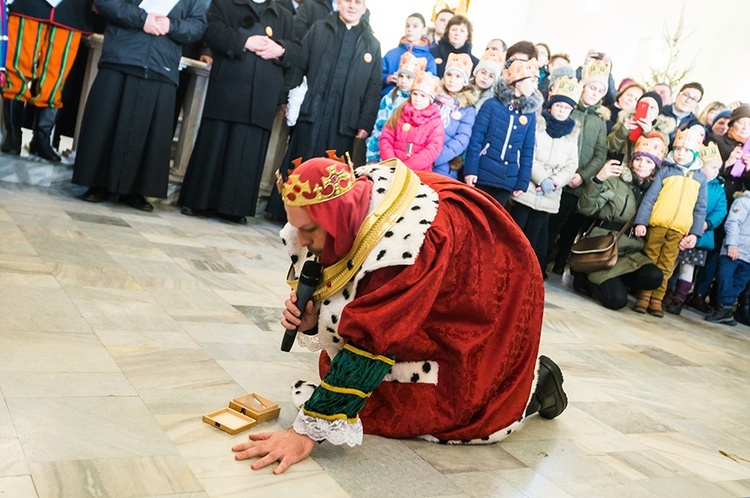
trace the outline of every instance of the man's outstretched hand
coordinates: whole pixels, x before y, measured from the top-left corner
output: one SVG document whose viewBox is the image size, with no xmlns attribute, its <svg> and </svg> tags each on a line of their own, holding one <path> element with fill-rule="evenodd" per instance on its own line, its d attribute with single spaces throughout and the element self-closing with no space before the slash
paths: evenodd
<svg viewBox="0 0 750 498">
<path fill-rule="evenodd" d="M 315 445 L 315 441 L 307 436 L 299 434 L 290 428 L 285 431 L 267 432 L 249 435 L 250 442 L 235 445 L 232 449 L 235 453 L 235 460 L 243 460 L 260 456 L 262 458 L 251 465 L 252 470 L 258 470 L 274 462 L 279 461 L 272 473 L 279 475 L 292 465 L 308 457 Z"/>
</svg>

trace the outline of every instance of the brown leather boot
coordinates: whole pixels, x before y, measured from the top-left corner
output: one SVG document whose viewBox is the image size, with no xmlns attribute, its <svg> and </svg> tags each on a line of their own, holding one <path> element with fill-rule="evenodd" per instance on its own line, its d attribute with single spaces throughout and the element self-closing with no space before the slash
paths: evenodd
<svg viewBox="0 0 750 498">
<path fill-rule="evenodd" d="M 657 298 L 651 297 L 647 310 L 648 314 L 660 318 L 664 317 L 664 311 L 662 307 L 662 300 Z"/>
<path fill-rule="evenodd" d="M 638 313 L 645 314 L 647 311 L 650 301 L 651 295 L 651 291 L 641 291 L 638 295 L 637 299 L 633 307 L 633 310 Z"/>
</svg>

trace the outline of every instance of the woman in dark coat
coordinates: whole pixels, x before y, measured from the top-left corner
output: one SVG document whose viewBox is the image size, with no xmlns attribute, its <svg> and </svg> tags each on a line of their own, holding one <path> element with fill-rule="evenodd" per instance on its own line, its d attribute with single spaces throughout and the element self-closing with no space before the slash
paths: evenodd
<svg viewBox="0 0 750 498">
<path fill-rule="evenodd" d="M 166 16 L 147 12 L 139 7 L 140 0 L 94 0 L 98 13 L 108 21 L 98 72 L 90 92 L 82 122 L 72 182 L 90 188 L 81 198 L 90 202 L 103 202 L 109 193 L 120 194 L 121 200 L 139 210 L 150 211 L 154 208 L 143 196 L 166 198 L 167 193 L 175 95 L 179 74 L 179 64 L 183 46 L 200 40 L 206 27 L 205 14 L 207 3 L 203 0 L 179 0 Z"/>
<path fill-rule="evenodd" d="M 452 53 L 467 54 L 471 57 L 473 66 L 471 71 L 480 61 L 471 53 L 472 47 L 472 25 L 468 18 L 460 15 L 456 15 L 451 18 L 446 27 L 445 35 L 430 51 L 434 58 L 437 66 L 437 76 L 443 77 L 448 56 Z"/>
<path fill-rule="evenodd" d="M 252 0 L 214 0 L 207 14 L 208 25 L 205 39 L 214 56 L 201 125 L 184 181 L 180 198 L 183 214 L 194 216 L 208 211 L 234 223 L 246 223 L 246 215 L 254 216 L 258 197 L 259 186 L 276 108 L 283 99 L 284 67 L 293 64 L 299 55 L 299 44 L 294 40 L 292 14 L 272 0 L 257 3 Z"/>
</svg>

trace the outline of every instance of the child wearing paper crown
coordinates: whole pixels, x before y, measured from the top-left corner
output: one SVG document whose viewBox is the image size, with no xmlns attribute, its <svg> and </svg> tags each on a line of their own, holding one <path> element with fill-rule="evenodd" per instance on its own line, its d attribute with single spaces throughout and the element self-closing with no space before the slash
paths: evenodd
<svg viewBox="0 0 750 498">
<path fill-rule="evenodd" d="M 368 163 L 377 163 L 381 161 L 380 152 L 379 139 L 384 126 L 393 113 L 395 109 L 409 99 L 409 93 L 412 89 L 417 73 L 424 72 L 427 65 L 427 59 L 415 57 L 411 52 L 406 52 L 401 56 L 399 68 L 397 74 L 397 85 L 389 92 L 381 98 L 380 105 L 373 131 L 366 141 L 367 150 L 366 153 L 366 159 Z"/>
<path fill-rule="evenodd" d="M 669 302 L 664 309 L 670 313 L 679 315 L 686 300 L 693 283 L 695 267 L 703 267 L 706 263 L 708 251 L 713 250 L 715 246 L 715 238 L 714 229 L 722 223 L 727 214 L 727 205 L 722 178 L 718 177 L 719 172 L 723 164 L 718 148 L 712 141 L 708 145 L 700 147 L 699 156 L 703 164 L 701 170 L 707 177 L 707 200 L 706 215 L 703 227 L 704 231 L 694 248 L 682 250 L 677 259 L 678 266 L 676 270 L 677 276 L 675 287 Z"/>
<path fill-rule="evenodd" d="M 511 215 L 527 237 L 541 265 L 546 261 L 548 222 L 551 213 L 556 213 L 559 209 L 562 186 L 568 183 L 575 173 L 578 165 L 578 138 L 581 126 L 570 116 L 583 90 L 577 80 L 564 77 L 557 80 L 552 88 L 548 104 L 537 119 L 534 155 L 531 177 L 527 190 L 513 199 L 513 205 L 510 210 Z M 542 267 L 543 275 L 546 269 Z"/>
<path fill-rule="evenodd" d="M 414 171 L 430 171 L 443 146 L 444 136 L 443 124 L 437 107 L 433 102 L 436 95 L 440 79 L 425 72 L 420 72 L 416 77 L 409 100 L 397 108 L 384 127 L 379 141 L 381 161 L 396 157 Z"/>
<path fill-rule="evenodd" d="M 513 60 L 504 71 L 495 86 L 495 98 L 486 101 L 479 111 L 466 155 L 464 167 L 465 181 L 468 185 L 475 186 L 487 192 L 505 207 L 511 195 L 518 196 L 527 190 L 531 175 L 535 143 L 536 113 L 541 107 L 543 99 L 537 88 L 538 72 L 537 61 L 533 59 L 529 61 Z"/>
<path fill-rule="evenodd" d="M 634 307 L 634 311 L 660 317 L 664 316 L 662 303 L 679 251 L 694 247 L 698 237 L 703 234 L 707 202 L 707 177 L 701 170 L 702 163 L 698 156 L 704 133 L 702 126 L 695 126 L 685 130 L 679 131 L 676 135 L 672 150 L 664 161 L 640 206 L 635 221 L 635 235 L 641 237 L 647 236 L 644 252 L 664 273 L 664 278 L 661 286 L 653 291 L 641 290 Z"/>
<path fill-rule="evenodd" d="M 733 306 L 740 294 L 750 282 L 750 191 L 745 191 L 736 196 L 732 204 L 724 226 L 726 235 L 722 245 L 719 261 L 717 282 L 718 286 L 716 309 L 706 315 L 705 320 L 712 322 L 733 326 L 737 324 L 734 318 Z"/>
<path fill-rule="evenodd" d="M 503 63 L 502 55 L 498 51 L 492 50 L 487 50 L 474 69 L 472 83 L 478 96 L 478 100 L 475 107 L 478 113 L 483 103 L 495 96 L 494 87 L 501 74 L 501 70 Z"/>
<path fill-rule="evenodd" d="M 462 155 L 468 146 L 476 116 L 475 106 L 478 97 L 469 82 L 473 64 L 471 57 L 467 54 L 452 53 L 448 57 L 442 82 L 438 90 L 436 101 L 444 128 L 444 142 L 442 150 L 435 162 L 433 171 L 456 179 L 463 164 Z"/>
<path fill-rule="evenodd" d="M 553 269 L 554 273 L 562 274 L 565 268 L 567 257 L 578 233 L 591 221 L 576 211 L 579 198 L 585 186 L 601 169 L 607 158 L 606 131 L 606 122 L 609 118 L 611 111 L 602 105 L 602 100 L 608 89 L 609 67 L 604 61 L 593 60 L 583 68 L 580 82 L 583 87 L 582 95 L 572 115 L 581 125 L 581 132 L 579 138 L 579 166 L 573 178 L 563 189 L 559 212 L 550 218 L 548 241 L 550 249 L 557 238 L 557 253 Z"/>
</svg>

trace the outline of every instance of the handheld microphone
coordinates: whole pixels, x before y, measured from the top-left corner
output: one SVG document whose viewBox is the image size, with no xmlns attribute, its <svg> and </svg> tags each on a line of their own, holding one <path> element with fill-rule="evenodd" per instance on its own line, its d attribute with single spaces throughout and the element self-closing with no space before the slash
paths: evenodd
<svg viewBox="0 0 750 498">
<path fill-rule="evenodd" d="M 296 293 L 297 297 L 296 306 L 303 313 L 316 288 L 322 272 L 322 264 L 312 260 L 304 263 L 298 283 Z M 293 330 L 285 329 L 281 347 L 281 351 L 289 352 L 294 344 L 298 327 Z"/>
</svg>

